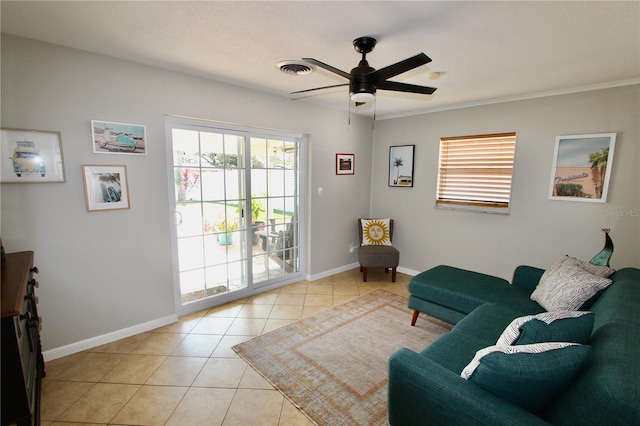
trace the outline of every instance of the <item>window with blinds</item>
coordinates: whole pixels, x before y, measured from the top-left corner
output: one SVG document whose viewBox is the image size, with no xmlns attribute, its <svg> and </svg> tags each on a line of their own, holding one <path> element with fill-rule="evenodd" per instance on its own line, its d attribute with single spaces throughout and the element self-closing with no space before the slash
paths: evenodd
<svg viewBox="0 0 640 426">
<path fill-rule="evenodd" d="M 510 199 L 516 139 L 516 132 L 506 133 L 442 138 L 440 144 L 439 172 L 438 179 L 436 207 L 458 208 L 490 212 L 508 213 Z"/>
</svg>

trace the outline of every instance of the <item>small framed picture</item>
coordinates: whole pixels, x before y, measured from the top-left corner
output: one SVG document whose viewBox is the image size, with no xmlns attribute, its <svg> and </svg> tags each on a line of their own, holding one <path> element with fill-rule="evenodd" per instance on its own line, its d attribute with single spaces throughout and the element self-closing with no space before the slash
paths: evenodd
<svg viewBox="0 0 640 426">
<path fill-rule="evenodd" d="M 93 153 L 104 154 L 121 154 L 146 155 L 146 126 L 142 125 L 91 120 Z"/>
<path fill-rule="evenodd" d="M 606 201 L 615 147 L 616 133 L 559 136 L 556 138 L 549 192 L 549 199 L 556 200 L 563 200 L 598 203 L 605 203 Z"/>
<path fill-rule="evenodd" d="M 130 209 L 127 173 L 126 165 L 82 165 L 85 191 L 86 207 L 88 212 L 108 210 L 125 209 Z"/>
<path fill-rule="evenodd" d="M 391 146 L 389 153 L 389 165 L 388 186 L 395 187 L 413 187 L 414 155 L 415 145 L 403 145 L 401 146 Z"/>
<path fill-rule="evenodd" d="M 58 183 L 65 182 L 65 174 L 61 141 L 61 131 L 50 131 L 6 128 L 2 128 L 0 141 L 0 182 L 5 183 Z"/>
<path fill-rule="evenodd" d="M 355 173 L 354 170 L 355 154 L 337 153 L 336 156 L 336 175 L 352 175 Z"/>
</svg>

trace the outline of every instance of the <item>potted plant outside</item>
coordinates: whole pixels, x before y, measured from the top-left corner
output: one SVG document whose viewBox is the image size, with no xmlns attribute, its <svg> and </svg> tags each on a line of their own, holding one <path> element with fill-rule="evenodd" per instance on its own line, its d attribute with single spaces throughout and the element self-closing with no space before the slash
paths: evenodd
<svg viewBox="0 0 640 426">
<path fill-rule="evenodd" d="M 220 232 L 217 237 L 220 245 L 229 245 L 233 243 L 233 235 L 232 231 L 235 231 L 239 229 L 239 224 L 236 218 L 232 223 L 222 218 L 215 223 L 215 227 L 218 232 Z"/>
</svg>

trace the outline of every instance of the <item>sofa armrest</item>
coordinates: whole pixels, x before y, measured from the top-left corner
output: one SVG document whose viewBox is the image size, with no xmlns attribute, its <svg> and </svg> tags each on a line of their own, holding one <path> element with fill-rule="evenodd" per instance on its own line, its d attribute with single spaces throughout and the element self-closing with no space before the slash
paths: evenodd
<svg viewBox="0 0 640 426">
<path fill-rule="evenodd" d="M 401 348 L 392 355 L 389 360 L 388 400 L 389 423 L 394 426 L 471 424 L 480 425 L 548 425 L 545 421 L 529 412 L 494 395 L 471 383 L 427 358 L 407 348 Z"/>
<path fill-rule="evenodd" d="M 535 267 L 524 265 L 520 265 L 515 269 L 512 281 L 512 284 L 533 291 L 536 287 L 545 270 Z"/>
</svg>

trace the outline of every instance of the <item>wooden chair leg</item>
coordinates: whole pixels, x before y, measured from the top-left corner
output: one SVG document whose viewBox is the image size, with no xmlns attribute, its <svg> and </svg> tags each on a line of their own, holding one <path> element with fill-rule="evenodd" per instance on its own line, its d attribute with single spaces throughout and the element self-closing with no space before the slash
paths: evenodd
<svg viewBox="0 0 640 426">
<path fill-rule="evenodd" d="M 360 272 L 363 272 L 363 267 L 364 266 L 360 265 Z"/>
<path fill-rule="evenodd" d="M 367 267 L 363 267 L 363 282 L 367 282 L 367 275 L 368 269 Z"/>
<path fill-rule="evenodd" d="M 396 282 L 396 268 L 394 268 L 396 267 L 392 268 L 392 282 Z"/>
<path fill-rule="evenodd" d="M 415 326 L 415 324 L 417 320 L 419 313 L 419 311 L 414 309 L 411 322 L 411 326 Z"/>
<path fill-rule="evenodd" d="M 384 268 L 385 273 L 388 273 L 389 272 L 389 268 L 384 267 L 386 268 Z"/>
</svg>

